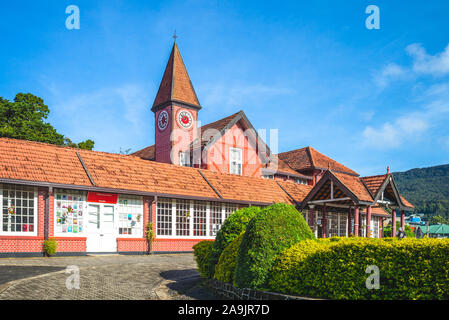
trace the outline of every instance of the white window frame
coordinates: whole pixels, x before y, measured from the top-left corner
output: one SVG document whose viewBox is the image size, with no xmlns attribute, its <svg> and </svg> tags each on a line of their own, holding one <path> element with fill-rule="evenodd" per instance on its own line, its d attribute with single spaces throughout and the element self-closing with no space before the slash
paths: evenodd
<svg viewBox="0 0 449 320">
<path fill-rule="evenodd" d="M 115 205 L 114 212 L 115 216 L 116 214 L 116 219 L 117 219 L 115 224 L 116 228 L 116 234 L 118 238 L 142 238 L 144 234 L 144 214 L 145 216 L 144 207 L 144 203 L 143 198 L 142 196 L 120 195 L 119 194 L 117 204 Z M 140 200 L 141 204 L 134 206 L 138 206 L 139 214 L 141 215 L 140 228 L 139 228 L 135 230 L 139 230 L 139 233 L 135 234 L 121 234 L 119 233 L 120 223 L 120 212 L 121 214 L 120 207 L 120 200 Z"/>
<path fill-rule="evenodd" d="M 274 175 L 269 174 L 266 174 L 262 175 L 262 178 L 267 179 L 273 180 L 274 179 Z"/>
<path fill-rule="evenodd" d="M 193 233 L 194 200 L 189 201 L 190 205 L 189 209 L 190 209 L 189 231 L 189 235 L 183 236 L 176 235 L 176 208 L 177 198 L 168 199 L 172 203 L 171 212 L 172 222 L 171 235 L 160 235 L 156 234 L 156 238 L 161 239 L 190 239 L 194 240 L 209 239 L 215 239 L 215 236 L 210 236 L 210 221 L 211 203 L 205 200 L 206 208 L 206 236 L 194 236 Z M 238 209 L 237 204 L 229 203 L 220 203 L 221 209 L 221 227 L 226 217 L 226 215 L 231 214 Z M 156 211 L 156 217 L 155 222 L 157 227 L 158 219 L 158 215 Z M 235 211 L 230 212 L 230 211 L 235 208 Z M 157 205 L 156 208 L 157 211 Z"/>
<path fill-rule="evenodd" d="M 243 150 L 240 148 L 229 147 L 229 170 L 230 174 L 242 175 L 243 173 Z M 238 173 L 233 172 L 232 167 L 233 169 L 233 163 L 235 163 L 237 169 L 239 164 L 240 166 L 240 172 Z M 234 151 L 237 151 L 240 155 L 239 159 L 233 159 L 232 156 Z"/>
<path fill-rule="evenodd" d="M 0 206 L 1 204 L 0 211 L 0 236 L 25 236 L 33 237 L 37 236 L 38 232 L 39 223 L 38 218 L 39 218 L 38 207 L 38 195 L 37 188 L 35 187 L 33 188 L 34 192 L 34 214 L 33 221 L 34 219 L 33 228 L 33 232 L 19 232 L 15 231 L 13 232 L 3 231 L 3 184 L 0 184 Z M 28 186 L 24 185 L 26 187 L 30 187 Z"/>
<path fill-rule="evenodd" d="M 182 166 L 186 167 L 190 167 L 190 153 L 188 152 L 181 152 L 183 151 L 179 152 L 179 165 Z"/>
</svg>

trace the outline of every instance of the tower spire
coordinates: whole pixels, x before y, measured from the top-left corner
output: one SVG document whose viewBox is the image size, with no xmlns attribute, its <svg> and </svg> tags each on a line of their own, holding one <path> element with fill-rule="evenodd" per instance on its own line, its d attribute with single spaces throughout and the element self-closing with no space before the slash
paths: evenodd
<svg viewBox="0 0 449 320">
<path fill-rule="evenodd" d="M 188 73 L 182 58 L 176 41 L 177 37 L 175 29 L 173 37 L 175 41 L 162 79 L 155 99 L 151 110 L 154 112 L 161 108 L 162 108 L 171 103 L 175 103 L 199 110 L 201 107 L 195 91 L 192 84 Z"/>
</svg>

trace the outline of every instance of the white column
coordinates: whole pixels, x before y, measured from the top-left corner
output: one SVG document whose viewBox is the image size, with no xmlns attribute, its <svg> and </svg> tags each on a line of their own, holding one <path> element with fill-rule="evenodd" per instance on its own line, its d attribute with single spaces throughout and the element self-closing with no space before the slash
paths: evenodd
<svg viewBox="0 0 449 320">
<path fill-rule="evenodd" d="M 194 235 L 194 216 L 194 201 L 192 200 L 190 200 L 190 211 L 189 228 L 189 234 L 192 238 Z"/>
<path fill-rule="evenodd" d="M 206 236 L 210 236 L 211 235 L 210 232 L 210 202 L 207 202 L 206 205 Z"/>
<path fill-rule="evenodd" d="M 176 199 L 172 199 L 172 236 L 176 236 Z"/>
<path fill-rule="evenodd" d="M 222 203 L 222 226 L 225 220 L 225 203 Z"/>
</svg>

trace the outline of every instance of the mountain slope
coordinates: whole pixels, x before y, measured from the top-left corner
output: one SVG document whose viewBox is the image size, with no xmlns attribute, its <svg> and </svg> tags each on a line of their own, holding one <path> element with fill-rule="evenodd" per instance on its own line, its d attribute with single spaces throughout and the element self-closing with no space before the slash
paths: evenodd
<svg viewBox="0 0 449 320">
<path fill-rule="evenodd" d="M 404 172 L 399 172 L 393 173 L 396 182 L 400 191 L 408 200 L 414 204 L 418 213 L 435 214 L 439 214 L 449 219 L 449 164 L 432 167 L 412 169 Z"/>
</svg>

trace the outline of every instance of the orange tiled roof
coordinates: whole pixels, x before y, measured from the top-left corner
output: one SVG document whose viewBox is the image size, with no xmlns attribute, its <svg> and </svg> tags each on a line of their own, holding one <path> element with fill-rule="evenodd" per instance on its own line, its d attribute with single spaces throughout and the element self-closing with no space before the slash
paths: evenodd
<svg viewBox="0 0 449 320">
<path fill-rule="evenodd" d="M 380 207 L 372 207 L 371 211 L 372 213 L 372 214 L 385 216 L 389 216 L 389 214 L 384 208 Z"/>
<path fill-rule="evenodd" d="M 142 158 L 142 159 L 154 161 L 155 159 L 155 145 L 151 145 L 136 152 L 132 153 L 132 155 Z"/>
<path fill-rule="evenodd" d="M 295 201 L 299 203 L 302 202 L 313 187 L 309 185 L 297 184 L 290 181 L 277 181 L 284 189 Z"/>
<path fill-rule="evenodd" d="M 381 175 L 371 176 L 361 177 L 361 179 L 365 184 L 374 196 L 376 196 L 380 188 L 384 182 L 388 175 L 386 173 L 385 175 Z"/>
<path fill-rule="evenodd" d="M 412 204 L 406 199 L 402 196 L 400 195 L 401 200 L 403 204 L 407 207 L 414 208 L 414 205 Z"/>
<path fill-rule="evenodd" d="M 357 177 L 332 171 L 330 172 L 351 191 L 360 201 L 364 201 L 371 202 L 374 200 L 360 178 L 358 177 Z"/>
<path fill-rule="evenodd" d="M 42 182 L 47 182 L 85 186 L 92 186 L 76 154 L 77 149 L 65 147 L 59 147 L 43 143 L 4 138 L 0 138 L 0 178 L 23 180 Z"/>
<path fill-rule="evenodd" d="M 299 149 L 281 153 L 278 154 L 279 158 L 284 161 L 292 168 L 298 171 L 308 169 L 327 169 L 329 168 L 334 171 L 346 173 L 358 176 L 359 174 L 336 161 L 322 154 L 311 147 L 307 147 Z"/>
<path fill-rule="evenodd" d="M 224 200 L 229 200 L 260 203 L 272 203 L 277 202 L 294 203 L 290 198 L 275 181 L 266 179 L 223 174 L 199 169 L 144 160 L 136 156 L 84 150 L 41 143 L 5 138 L 0 138 L 0 178 L 12 180 L 19 180 L 60 184 L 69 186 L 71 185 L 93 187 L 77 155 L 79 153 L 96 187 L 109 189 L 135 191 L 153 193 L 168 196 L 184 196 L 192 198 L 197 197 L 220 200 L 220 195 Z M 305 185 L 291 186 L 296 201 L 302 201 L 302 192 L 307 193 L 310 187 Z M 208 181 L 204 179 L 201 173 L 206 177 Z"/>
<path fill-rule="evenodd" d="M 153 105 L 154 108 L 166 102 L 172 101 L 174 100 L 182 102 L 195 106 L 200 107 L 200 105 L 192 84 L 177 45 L 175 41 L 160 85 L 160 86 Z"/>
</svg>

